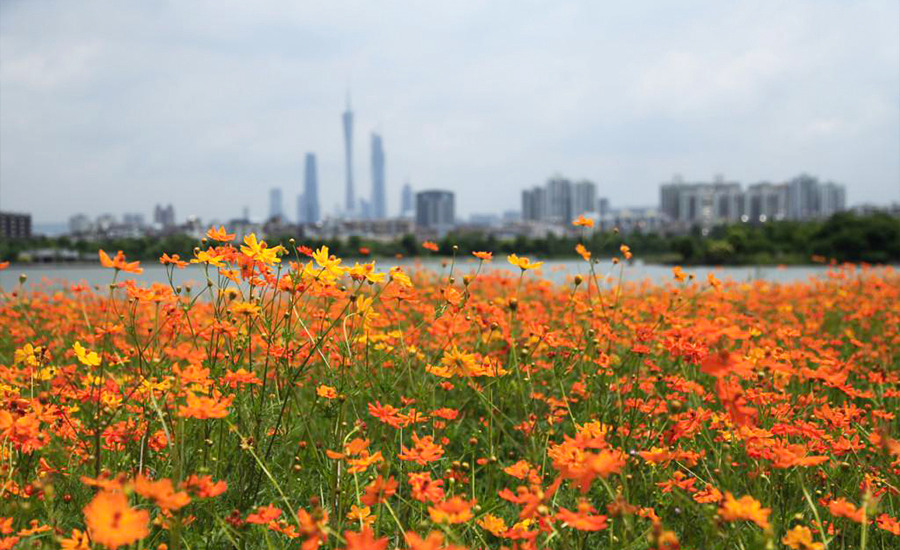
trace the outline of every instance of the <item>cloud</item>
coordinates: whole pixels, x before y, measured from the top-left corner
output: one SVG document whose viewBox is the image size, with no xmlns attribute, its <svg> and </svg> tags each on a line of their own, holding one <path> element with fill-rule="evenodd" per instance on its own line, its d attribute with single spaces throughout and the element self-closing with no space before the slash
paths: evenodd
<svg viewBox="0 0 900 550">
<path fill-rule="evenodd" d="M 612 6 L 589 2 L 319 3 L 269 2 L 85 3 L 12 1 L 0 5 L 0 198 L 3 208 L 32 211 L 38 221 L 62 221 L 75 212 L 150 212 L 156 202 L 174 202 L 179 216 L 196 213 L 207 219 L 236 216 L 246 204 L 256 216 L 266 215 L 268 188 L 282 186 L 289 214 L 302 185 L 302 160 L 306 150 L 318 153 L 323 211 L 343 202 L 343 158 L 340 116 L 349 86 L 356 115 L 355 168 L 358 195 L 370 194 L 369 133 L 376 130 L 385 137 L 389 210 L 396 213 L 401 185 L 408 177 L 415 188 L 441 187 L 456 190 L 461 213 L 518 208 L 520 190 L 557 172 L 594 179 L 614 204 L 655 204 L 659 183 L 676 171 L 698 180 L 719 172 L 747 182 L 784 179 L 805 170 L 847 184 L 850 202 L 897 200 L 900 193 L 900 6 L 890 0 L 855 3 L 808 1 L 735 4 L 696 0 L 684 3 L 640 2 Z"/>
</svg>

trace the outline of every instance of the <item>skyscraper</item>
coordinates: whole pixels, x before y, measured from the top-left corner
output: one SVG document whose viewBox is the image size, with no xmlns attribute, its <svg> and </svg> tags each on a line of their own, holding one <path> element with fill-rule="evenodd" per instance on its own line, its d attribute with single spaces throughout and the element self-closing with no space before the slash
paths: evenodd
<svg viewBox="0 0 900 550">
<path fill-rule="evenodd" d="M 270 191 L 269 219 L 283 218 L 282 199 L 282 192 L 280 188 L 272 188 Z"/>
<path fill-rule="evenodd" d="M 306 206 L 304 194 L 301 193 L 297 195 L 296 211 L 297 213 L 297 223 L 300 224 L 306 223 L 305 214 L 306 216 Z"/>
<path fill-rule="evenodd" d="M 353 113 L 351 109 L 349 95 L 347 101 L 347 109 L 343 114 L 343 124 L 345 147 L 346 192 L 345 201 L 346 214 L 350 216 L 355 210 L 356 203 L 354 191 L 352 157 Z"/>
<path fill-rule="evenodd" d="M 385 163 L 382 139 L 379 134 L 373 133 L 371 141 L 372 143 L 372 155 L 371 159 L 372 177 L 372 200 L 371 205 L 373 219 L 381 219 L 386 218 L 385 177 Z"/>
<path fill-rule="evenodd" d="M 318 193 L 316 154 L 307 152 L 305 160 L 305 173 L 303 202 L 304 206 L 304 212 L 303 221 L 307 223 L 318 223 L 320 220 L 320 213 Z"/>
<path fill-rule="evenodd" d="M 413 195 L 412 188 L 409 182 L 404 184 L 402 189 L 401 202 L 401 217 L 410 217 L 414 212 Z"/>
</svg>

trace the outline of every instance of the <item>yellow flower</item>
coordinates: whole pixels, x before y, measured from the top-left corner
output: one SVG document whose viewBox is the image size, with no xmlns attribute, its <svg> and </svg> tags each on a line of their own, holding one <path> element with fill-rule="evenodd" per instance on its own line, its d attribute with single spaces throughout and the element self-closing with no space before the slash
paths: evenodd
<svg viewBox="0 0 900 550">
<path fill-rule="evenodd" d="M 218 267 L 223 267 L 224 265 L 222 261 L 224 259 L 224 255 L 217 255 L 214 249 L 211 248 L 206 251 L 195 251 L 195 258 L 191 260 L 191 263 L 206 263 Z"/>
<path fill-rule="evenodd" d="M 250 316 L 255 316 L 259 314 L 261 310 L 260 306 L 252 302 L 236 301 L 230 307 L 231 311 L 236 314 L 242 314 Z"/>
<path fill-rule="evenodd" d="M 385 278 L 385 274 L 375 272 L 375 261 L 364 264 L 355 263 L 355 265 L 347 270 L 348 275 L 353 279 L 357 281 L 367 280 L 371 283 L 377 283 L 383 281 Z"/>
<path fill-rule="evenodd" d="M 88 352 L 77 340 L 73 347 L 73 348 L 79 361 L 86 366 L 99 366 L 101 362 L 99 355 L 95 352 L 92 351 Z"/>
<path fill-rule="evenodd" d="M 350 511 L 346 514 L 347 519 L 354 521 L 359 521 L 363 526 L 368 526 L 375 522 L 377 518 L 376 516 L 372 515 L 370 506 L 359 507 L 356 505 L 352 505 Z"/>
<path fill-rule="evenodd" d="M 401 267 L 394 267 L 390 269 L 391 278 L 399 283 L 403 286 L 408 288 L 412 288 L 413 286 L 412 282 L 408 275 L 402 271 Z"/>
<path fill-rule="evenodd" d="M 22 363 L 30 367 L 36 367 L 39 363 L 39 357 L 43 349 L 39 346 L 35 347 L 29 343 L 19 349 L 16 349 L 14 355 L 14 363 Z"/>
<path fill-rule="evenodd" d="M 536 269 L 542 266 L 544 262 L 536 262 L 532 263 L 527 257 L 519 257 L 515 254 L 510 254 L 508 258 L 509 263 L 520 268 L 523 271 L 531 269 Z"/>
<path fill-rule="evenodd" d="M 475 523 L 495 536 L 499 537 L 508 530 L 508 528 L 503 519 L 491 514 L 486 514 L 478 519 Z"/>
<path fill-rule="evenodd" d="M 284 252 L 284 248 L 279 245 L 270 249 L 264 241 L 258 241 L 254 232 L 244 237 L 244 245 L 241 246 L 241 252 L 252 259 L 263 263 L 269 265 L 280 262 L 279 253 Z"/>
<path fill-rule="evenodd" d="M 337 398 L 339 394 L 334 387 L 329 386 L 322 384 L 317 387 L 316 391 L 318 396 L 327 399 L 333 399 Z"/>
<path fill-rule="evenodd" d="M 329 254 L 329 250 L 327 246 L 322 246 L 314 252 L 312 256 L 323 276 L 328 280 L 332 280 L 343 276 L 343 268 L 340 267 L 341 259 L 334 257 Z"/>
</svg>

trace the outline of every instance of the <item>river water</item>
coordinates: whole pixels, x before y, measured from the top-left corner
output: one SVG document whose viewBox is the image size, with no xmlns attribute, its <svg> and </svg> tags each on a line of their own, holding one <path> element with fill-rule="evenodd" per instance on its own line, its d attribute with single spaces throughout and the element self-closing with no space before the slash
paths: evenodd
<svg viewBox="0 0 900 550">
<path fill-rule="evenodd" d="M 0 272 L 0 286 L 5 290 L 10 290 L 19 284 L 20 275 L 27 275 L 27 285 L 40 284 L 59 285 L 82 282 L 92 286 L 109 284 L 113 278 L 113 270 L 90 264 L 68 265 L 14 265 Z M 811 277 L 823 277 L 827 270 L 825 266 L 814 265 L 810 266 L 751 266 L 729 267 L 698 266 L 685 268 L 686 273 L 692 273 L 700 280 L 705 280 L 709 272 L 714 272 L 719 279 L 746 282 L 760 280 L 783 283 L 807 280 Z M 657 283 L 672 280 L 672 266 L 636 262 L 625 266 L 620 274 L 625 281 L 640 281 L 648 279 Z M 558 283 L 565 283 L 572 276 L 589 272 L 585 262 L 578 260 L 547 260 L 538 274 Z M 378 268 L 385 271 L 395 264 L 407 271 L 426 269 L 445 274 L 449 273 L 449 261 L 440 259 L 377 259 Z M 142 274 L 120 274 L 119 281 L 130 277 L 142 283 L 167 282 L 166 270 L 161 264 L 146 263 Z M 205 283 L 206 277 L 202 266 L 193 265 L 183 270 L 175 270 L 174 282 L 179 285 L 190 284 L 196 288 Z M 621 265 L 613 265 L 610 260 L 602 260 L 595 265 L 596 272 L 619 279 Z M 492 262 L 485 264 L 484 270 L 500 270 L 518 275 L 518 268 L 509 265 L 504 257 L 495 257 Z M 465 260 L 455 263 L 454 272 L 460 276 L 473 271 L 477 266 L 477 260 Z"/>
</svg>

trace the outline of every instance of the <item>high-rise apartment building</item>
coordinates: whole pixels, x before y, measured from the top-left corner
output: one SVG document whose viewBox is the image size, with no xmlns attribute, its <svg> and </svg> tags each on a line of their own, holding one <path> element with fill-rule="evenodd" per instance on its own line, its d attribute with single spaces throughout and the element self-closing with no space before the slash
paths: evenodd
<svg viewBox="0 0 900 550">
<path fill-rule="evenodd" d="M 522 196 L 522 219 L 526 221 L 546 221 L 548 217 L 547 190 L 543 187 L 537 186 L 532 189 L 523 191 Z"/>
<path fill-rule="evenodd" d="M 582 215 L 596 212 L 597 205 L 596 190 L 596 185 L 592 182 L 588 180 L 583 180 L 573 184 L 572 189 L 572 202 L 571 215 L 572 219 Z"/>
<path fill-rule="evenodd" d="M 371 141 L 372 150 L 371 155 L 372 183 L 372 190 L 371 213 L 373 218 L 378 219 L 387 218 L 386 205 L 385 174 L 385 161 L 382 138 L 379 134 L 373 133 Z"/>
<path fill-rule="evenodd" d="M 737 221 L 741 219 L 743 197 L 740 184 L 735 182 L 726 182 L 722 176 L 717 176 L 713 183 L 686 183 L 675 177 L 672 182 L 663 184 L 660 191 L 661 209 L 672 221 L 684 224 L 708 226 L 729 221 Z"/>
<path fill-rule="evenodd" d="M 439 234 L 444 234 L 452 229 L 455 223 L 455 196 L 453 192 L 441 190 L 429 190 L 416 193 L 416 223 L 419 228 L 435 231 Z"/>
<path fill-rule="evenodd" d="M 30 214 L 9 212 L 0 212 L 0 238 L 12 240 L 15 239 L 27 239 L 32 237 L 32 219 Z"/>
<path fill-rule="evenodd" d="M 739 218 L 743 221 L 764 222 L 769 221 L 782 220 L 787 217 L 788 197 L 788 186 L 784 184 L 774 184 L 766 182 L 762 182 L 748 186 L 747 192 L 741 195 L 741 210 Z"/>
<path fill-rule="evenodd" d="M 725 182 L 721 177 L 710 183 L 687 183 L 676 177 L 671 182 L 662 184 L 660 188 L 660 203 L 663 214 L 673 223 L 683 228 L 694 226 L 709 227 L 714 225 L 741 221 L 753 223 L 787 219 L 804 220 L 826 217 L 845 209 L 845 192 L 843 186 L 832 183 L 823 184 L 811 176 L 802 175 L 782 184 L 763 182 L 751 185 L 744 191 L 737 182 Z"/>
<path fill-rule="evenodd" d="M 547 193 L 547 209 L 548 221 L 552 223 L 565 224 L 572 220 L 572 185 L 570 181 L 564 178 L 558 177 L 554 177 L 549 180 L 546 185 Z"/>
<path fill-rule="evenodd" d="M 522 194 L 522 220 L 567 225 L 578 216 L 595 212 L 597 207 L 596 184 L 588 180 L 584 180 L 574 183 L 564 177 L 553 177 L 543 186 L 537 186 L 529 190 L 524 190 Z"/>
<path fill-rule="evenodd" d="M 789 196 L 789 210 L 788 215 L 790 219 L 799 220 L 809 219 L 816 216 L 819 197 L 819 184 L 817 179 L 806 174 L 802 174 L 794 178 L 788 182 Z"/>
<path fill-rule="evenodd" d="M 318 192 L 317 165 L 315 153 L 307 153 L 305 159 L 304 189 L 303 198 L 303 221 L 306 223 L 318 223 L 321 219 Z"/>
<path fill-rule="evenodd" d="M 352 148 L 353 134 L 353 114 L 348 96 L 346 111 L 342 114 L 345 149 L 345 161 L 346 183 L 345 206 L 347 216 L 351 216 L 355 210 L 356 206 L 356 200 L 354 191 L 353 174 Z"/>
<path fill-rule="evenodd" d="M 819 194 L 819 199 L 818 204 L 820 217 L 828 217 L 835 213 L 846 210 L 846 195 L 844 187 L 831 182 L 820 185 Z"/>
<path fill-rule="evenodd" d="M 171 227 L 175 225 L 175 214 L 173 205 L 171 204 L 164 206 L 158 204 L 155 206 L 153 219 L 155 224 L 157 224 L 163 227 Z"/>
</svg>

